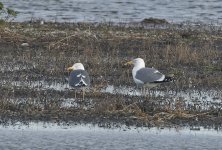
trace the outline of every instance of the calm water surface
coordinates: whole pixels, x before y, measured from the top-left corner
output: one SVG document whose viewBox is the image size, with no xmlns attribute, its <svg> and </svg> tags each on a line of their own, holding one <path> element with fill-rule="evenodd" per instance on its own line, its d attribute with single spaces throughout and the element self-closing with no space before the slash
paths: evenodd
<svg viewBox="0 0 222 150">
<path fill-rule="evenodd" d="M 75 22 L 82 21 L 93 22 L 110 21 L 119 22 L 140 21 L 145 18 L 153 17 L 158 18 L 164 18 L 171 22 L 195 21 L 202 21 L 206 23 L 212 23 L 210 22 L 218 23 L 222 22 L 222 0 L 184 0 L 186 1 L 178 0 L 146 0 L 148 1 L 140 0 L 121 0 L 123 1 L 115 0 L 46 0 L 40 0 L 36 1 L 32 0 L 3 0 L 2 2 L 7 6 L 21 13 L 16 17 L 16 21 L 20 21 L 29 20 L 33 17 L 36 18 L 40 18 L 44 19 L 48 21 L 58 21 Z"/>
<path fill-rule="evenodd" d="M 23 149 L 76 149 L 80 150 L 85 149 L 93 149 L 95 150 L 100 149 L 125 150 L 136 149 L 140 150 L 144 149 L 155 150 L 161 150 L 165 149 L 174 150 L 182 149 L 187 150 L 191 149 L 200 150 L 210 150 L 214 149 L 217 150 L 222 148 L 222 135 L 221 131 L 209 130 L 204 129 L 200 129 L 200 131 L 192 131 L 188 129 L 182 129 L 178 130 L 172 129 L 160 129 L 154 128 L 148 129 L 144 128 L 118 129 L 105 129 L 88 125 L 82 126 L 79 125 L 75 126 L 59 126 L 51 124 L 41 125 L 43 124 L 33 124 L 30 126 L 0 127 L 0 149 Z"/>
</svg>

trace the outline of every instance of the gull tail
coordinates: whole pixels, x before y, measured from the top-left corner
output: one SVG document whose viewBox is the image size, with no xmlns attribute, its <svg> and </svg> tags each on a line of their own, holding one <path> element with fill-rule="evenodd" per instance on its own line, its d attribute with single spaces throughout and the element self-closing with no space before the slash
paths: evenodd
<svg viewBox="0 0 222 150">
<path fill-rule="evenodd" d="M 173 77 L 167 76 L 161 81 L 156 81 L 153 83 L 159 83 L 170 82 L 174 82 L 175 80 L 175 78 Z"/>
<path fill-rule="evenodd" d="M 172 82 L 176 80 L 172 77 L 168 76 L 166 76 L 162 82 Z"/>
<path fill-rule="evenodd" d="M 79 87 L 83 87 L 88 85 L 83 81 L 81 81 L 74 86 Z"/>
<path fill-rule="evenodd" d="M 76 76 L 81 78 L 80 79 L 79 83 L 75 84 L 76 87 L 80 87 L 87 86 L 86 81 L 85 83 L 84 78 L 86 78 L 84 75 L 80 74 Z"/>
</svg>

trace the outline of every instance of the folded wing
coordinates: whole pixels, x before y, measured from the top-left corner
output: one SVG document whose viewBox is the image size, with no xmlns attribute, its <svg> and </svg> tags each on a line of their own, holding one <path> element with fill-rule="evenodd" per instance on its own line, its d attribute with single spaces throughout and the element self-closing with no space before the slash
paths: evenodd
<svg viewBox="0 0 222 150">
<path fill-rule="evenodd" d="M 90 86 L 90 78 L 88 72 L 84 70 L 75 70 L 71 72 L 69 78 L 69 85 L 72 87 L 79 87 Z"/>
<path fill-rule="evenodd" d="M 163 81 L 165 77 L 165 75 L 161 73 L 157 70 L 154 68 L 143 68 L 139 70 L 136 73 L 136 74 L 135 78 L 143 82 L 144 84 L 149 83 L 153 83 L 157 81 Z"/>
</svg>

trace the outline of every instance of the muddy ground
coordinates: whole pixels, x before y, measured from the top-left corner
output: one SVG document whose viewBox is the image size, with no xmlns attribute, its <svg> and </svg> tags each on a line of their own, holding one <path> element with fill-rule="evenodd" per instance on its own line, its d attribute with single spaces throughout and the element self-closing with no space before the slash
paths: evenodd
<svg viewBox="0 0 222 150">
<path fill-rule="evenodd" d="M 167 93 L 170 91 L 205 91 L 216 90 L 218 93 L 217 100 L 222 101 L 222 31 L 220 26 L 194 24 L 182 24 L 178 25 L 168 24 L 154 24 L 145 22 L 128 24 L 98 23 L 45 23 L 41 25 L 39 22 L 26 22 L 22 23 L 8 23 L 0 27 L 0 89 L 1 96 L 0 101 L 0 116 L 2 124 L 13 123 L 17 121 L 25 122 L 34 121 L 47 121 L 73 123 L 89 123 L 98 124 L 102 126 L 117 126 L 121 124 L 152 127 L 153 126 L 165 126 L 169 127 L 186 126 L 203 126 L 207 127 L 220 128 L 222 123 L 221 106 L 220 102 L 215 103 L 210 101 L 206 110 L 197 102 L 192 105 L 187 105 L 183 98 L 170 98 L 166 96 L 149 96 L 127 95 L 101 92 L 101 90 L 109 85 L 129 87 L 135 87 L 131 73 L 132 66 L 123 66 L 124 63 L 132 58 L 140 57 L 145 60 L 146 66 L 158 68 L 163 73 L 169 75 L 173 74 L 176 80 L 175 84 L 169 83 L 164 84 L 151 91 L 163 91 Z M 67 80 L 68 74 L 66 68 L 77 62 L 82 62 L 89 73 L 91 77 L 91 87 L 86 93 L 84 101 L 80 90 L 77 93 L 77 98 L 75 98 L 75 92 L 68 87 L 62 90 L 44 87 L 44 83 L 49 87 L 55 85 L 67 85 Z M 63 106 L 66 101 L 72 101 L 73 105 Z"/>
</svg>

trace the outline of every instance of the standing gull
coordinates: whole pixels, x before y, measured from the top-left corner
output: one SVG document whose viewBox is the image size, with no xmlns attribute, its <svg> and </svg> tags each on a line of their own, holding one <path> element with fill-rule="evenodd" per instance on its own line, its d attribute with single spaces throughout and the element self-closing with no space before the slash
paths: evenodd
<svg viewBox="0 0 222 150">
<path fill-rule="evenodd" d="M 85 69 L 82 63 L 75 63 L 73 66 L 68 68 L 68 71 L 71 71 L 69 78 L 69 85 L 74 88 L 76 89 L 78 88 L 82 88 L 83 92 L 83 100 L 84 98 L 84 88 L 89 87 L 90 85 L 90 78 L 88 73 Z M 76 97 L 76 92 L 75 94 L 75 99 Z"/>
<path fill-rule="evenodd" d="M 133 71 L 132 69 L 132 74 L 135 84 L 136 82 L 137 87 L 145 87 L 149 88 L 149 89 L 154 87 L 161 83 L 166 82 L 174 81 L 172 77 L 168 77 L 161 73 L 156 69 L 155 68 L 151 68 L 145 67 L 145 63 L 143 59 L 139 58 L 137 58 L 130 61 L 125 64 L 133 64 L 134 66 Z"/>
</svg>

